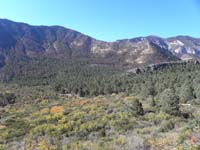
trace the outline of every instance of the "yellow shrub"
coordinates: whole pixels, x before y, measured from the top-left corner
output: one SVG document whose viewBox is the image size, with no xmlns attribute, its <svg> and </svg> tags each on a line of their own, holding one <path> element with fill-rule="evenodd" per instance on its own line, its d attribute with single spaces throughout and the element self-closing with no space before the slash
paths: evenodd
<svg viewBox="0 0 200 150">
<path fill-rule="evenodd" d="M 50 113 L 53 114 L 63 114 L 64 113 L 64 109 L 63 106 L 54 106 L 50 109 Z"/>
<path fill-rule="evenodd" d="M 49 102 L 48 99 L 41 99 L 40 102 L 41 105 L 49 104 L 47 103 Z"/>
<path fill-rule="evenodd" d="M 133 96 L 132 96 L 128 96 L 124 98 L 124 101 L 133 101 L 131 100 L 138 98 Z"/>
<path fill-rule="evenodd" d="M 40 110 L 41 114 L 47 114 L 51 111 L 50 110 L 49 108 L 42 108 L 44 109 Z"/>
<path fill-rule="evenodd" d="M 56 121 L 63 120 L 65 118 L 63 114 L 59 113 L 56 113 L 48 115 L 45 116 L 45 120 L 50 121 Z"/>
<path fill-rule="evenodd" d="M 0 150 L 3 150 L 3 147 L 0 143 Z"/>
<path fill-rule="evenodd" d="M 115 141 L 115 142 L 117 145 L 121 145 L 121 146 L 125 144 L 125 137 L 120 135 Z"/>
<path fill-rule="evenodd" d="M 0 124 L 0 130 L 3 129 L 7 128 L 6 127 L 5 125 Z"/>
<path fill-rule="evenodd" d="M 85 105 L 89 103 L 91 101 L 87 100 L 82 100 L 78 103 L 81 105 Z"/>
<path fill-rule="evenodd" d="M 55 147 L 50 144 L 43 138 L 39 141 L 39 142 L 36 148 L 36 150 L 55 150 Z"/>
<path fill-rule="evenodd" d="M 152 149 L 165 149 L 169 143 L 169 140 L 167 138 L 163 137 L 164 138 L 157 138 L 151 139 L 148 141 L 152 147 Z"/>
</svg>

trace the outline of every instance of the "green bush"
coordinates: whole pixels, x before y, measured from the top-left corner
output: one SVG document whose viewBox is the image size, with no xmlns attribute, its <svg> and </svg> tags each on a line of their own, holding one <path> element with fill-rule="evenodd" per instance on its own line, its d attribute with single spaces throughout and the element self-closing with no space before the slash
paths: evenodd
<svg viewBox="0 0 200 150">
<path fill-rule="evenodd" d="M 128 97 L 124 99 L 122 103 L 123 103 L 123 106 L 125 110 L 130 112 L 131 113 L 136 116 L 140 115 L 144 115 L 144 111 L 142 105 L 138 99 L 139 98 L 132 97 Z"/>
<path fill-rule="evenodd" d="M 171 120 L 168 121 L 166 120 L 162 122 L 161 125 L 160 129 L 158 130 L 161 132 L 167 132 L 173 129 L 175 125 L 173 121 Z"/>
<path fill-rule="evenodd" d="M 4 93 L 0 93 L 0 106 L 5 106 L 9 104 L 14 104 L 15 102 L 16 97 L 14 93 L 6 92 Z"/>
<path fill-rule="evenodd" d="M 4 150 L 2 145 L 0 143 L 0 150 Z"/>
</svg>

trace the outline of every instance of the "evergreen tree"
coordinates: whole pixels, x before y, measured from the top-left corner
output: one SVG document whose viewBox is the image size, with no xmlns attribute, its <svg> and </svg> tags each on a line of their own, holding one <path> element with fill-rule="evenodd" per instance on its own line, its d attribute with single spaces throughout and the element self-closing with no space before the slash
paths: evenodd
<svg viewBox="0 0 200 150">
<path fill-rule="evenodd" d="M 194 99 L 193 89 L 189 81 L 185 81 L 185 83 L 181 86 L 180 95 L 179 93 L 180 101 L 183 103 L 185 103 L 190 100 Z"/>
<path fill-rule="evenodd" d="M 195 93 L 196 98 L 200 99 L 200 84 L 197 88 L 196 86 Z"/>
<path fill-rule="evenodd" d="M 161 94 L 160 97 L 160 101 L 161 111 L 162 111 L 169 114 L 174 115 L 178 115 L 179 113 L 179 100 L 177 96 L 175 94 L 173 90 L 169 89 L 165 89 Z"/>
<path fill-rule="evenodd" d="M 154 83 L 151 81 L 147 81 L 143 86 L 141 91 L 142 97 L 146 98 L 150 97 L 155 98 L 153 97 L 157 94 L 156 93 L 154 86 Z"/>
</svg>

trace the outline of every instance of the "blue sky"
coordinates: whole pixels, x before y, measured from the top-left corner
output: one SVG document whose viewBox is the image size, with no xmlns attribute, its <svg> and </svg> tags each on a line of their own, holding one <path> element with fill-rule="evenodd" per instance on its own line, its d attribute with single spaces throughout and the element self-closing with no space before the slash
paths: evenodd
<svg viewBox="0 0 200 150">
<path fill-rule="evenodd" d="M 5 18 L 16 21 L 29 23 L 35 25 L 61 25 L 73 29 L 101 40 L 109 41 L 113 41 L 118 39 L 131 38 L 140 36 L 155 35 L 163 37 L 168 37 L 178 35 L 188 35 L 196 37 L 200 37 L 200 0 L 0 0 L 0 18 Z"/>
</svg>

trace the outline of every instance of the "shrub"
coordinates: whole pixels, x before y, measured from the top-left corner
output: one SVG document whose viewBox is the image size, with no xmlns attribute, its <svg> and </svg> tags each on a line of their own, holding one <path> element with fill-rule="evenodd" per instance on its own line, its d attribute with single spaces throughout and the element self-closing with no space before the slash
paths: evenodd
<svg viewBox="0 0 200 150">
<path fill-rule="evenodd" d="M 173 129 L 174 127 L 174 122 L 171 120 L 167 121 L 163 121 L 159 130 L 162 132 L 167 132 Z"/>
<path fill-rule="evenodd" d="M 123 105 L 125 109 L 132 113 L 132 114 L 137 116 L 138 115 L 144 115 L 144 111 L 142 105 L 138 99 L 134 97 L 128 97 L 123 100 Z"/>
<path fill-rule="evenodd" d="M 33 135 L 40 136 L 49 135 L 53 133 L 55 130 L 56 132 L 56 126 L 51 124 L 44 124 L 37 126 L 31 130 L 31 132 Z"/>
<path fill-rule="evenodd" d="M 50 111 L 50 109 L 48 108 L 44 108 L 40 110 L 41 114 L 48 114 Z"/>
<path fill-rule="evenodd" d="M 4 150 L 2 145 L 0 143 L 0 150 Z"/>
<path fill-rule="evenodd" d="M 63 114 L 65 110 L 64 110 L 63 106 L 54 106 L 50 109 L 50 113 L 55 114 Z"/>
<path fill-rule="evenodd" d="M 0 106 L 5 106 L 9 104 L 14 104 L 15 102 L 16 97 L 15 94 L 8 92 L 4 93 L 0 93 Z"/>
</svg>

